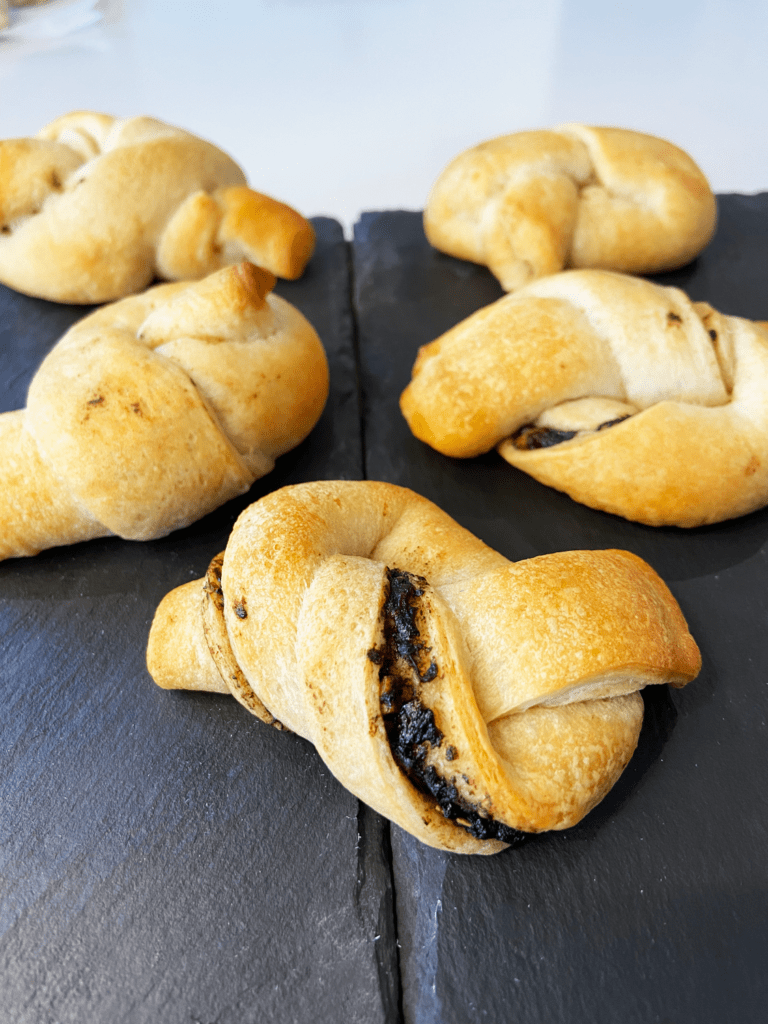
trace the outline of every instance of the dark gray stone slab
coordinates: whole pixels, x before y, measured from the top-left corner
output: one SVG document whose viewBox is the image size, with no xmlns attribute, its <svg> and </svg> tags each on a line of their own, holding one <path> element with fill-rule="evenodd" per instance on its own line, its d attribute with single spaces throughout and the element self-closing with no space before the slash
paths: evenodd
<svg viewBox="0 0 768 1024">
<path fill-rule="evenodd" d="M 418 213 L 367 213 L 357 226 L 353 251 L 368 476 L 409 486 L 433 500 L 488 543 L 513 559 L 573 548 L 625 547 L 648 560 L 670 582 L 703 652 L 701 677 L 682 692 L 648 691 L 646 717 L 637 754 L 613 791 L 587 819 L 569 832 L 538 836 L 493 858 L 462 858 L 429 850 L 393 826 L 392 834 L 404 1015 L 407 1024 L 475 1024 L 480 1021 L 526 1024 L 710 1024 L 763 1022 L 768 998 L 768 801 L 765 784 L 768 771 L 768 654 L 766 650 L 768 511 L 699 530 L 652 529 L 586 508 L 513 469 L 494 453 L 472 461 L 450 460 L 412 438 L 396 404 L 419 347 L 502 293 L 487 270 L 437 253 L 425 242 Z M 768 319 L 768 196 L 721 196 L 719 231 L 708 249 L 689 267 L 661 278 L 731 314 Z"/>
<path fill-rule="evenodd" d="M 318 219 L 319 248 L 304 278 L 277 289 L 313 321 L 328 351 L 332 374 L 332 398 L 314 434 L 245 496 L 160 542 L 137 544 L 109 538 L 0 564 L 0 1018 L 9 1024 L 227 1024 L 390 1020 L 398 1001 L 390 874 L 382 825 L 335 782 L 307 742 L 263 726 L 229 697 L 165 692 L 155 688 L 143 667 L 147 634 L 156 604 L 169 589 L 202 573 L 211 556 L 223 547 L 235 517 L 250 501 L 286 483 L 321 478 L 359 478 L 363 471 L 346 244 L 338 223 Z M 60 333 L 87 310 L 44 303 L 0 288 L 1 408 L 21 407 L 33 370 Z"/>
</svg>

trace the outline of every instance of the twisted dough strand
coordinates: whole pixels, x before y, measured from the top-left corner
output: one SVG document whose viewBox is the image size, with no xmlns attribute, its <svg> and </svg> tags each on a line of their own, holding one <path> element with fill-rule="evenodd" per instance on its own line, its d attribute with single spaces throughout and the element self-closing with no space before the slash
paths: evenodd
<svg viewBox="0 0 768 1024">
<path fill-rule="evenodd" d="M 475 313 L 419 352 L 411 382 L 401 397 L 401 409 L 415 435 L 446 455 L 469 458 L 497 446 L 506 461 L 583 503 L 651 525 L 696 526 L 747 513 L 768 503 L 768 406 L 764 399 L 768 376 L 768 337 L 760 325 L 720 314 L 705 303 L 692 303 L 681 291 L 606 271 L 569 271 L 539 280 Z M 527 447 L 518 433 L 523 427 L 550 431 L 542 447 Z"/>
<path fill-rule="evenodd" d="M 249 507 L 238 519 L 223 556 L 214 561 L 213 576 L 171 591 L 158 608 L 149 638 L 147 663 L 154 680 L 163 687 L 229 689 L 250 711 L 310 739 L 337 778 L 356 795 L 431 846 L 458 852 L 494 853 L 519 832 L 566 828 L 580 819 L 615 782 L 634 750 L 642 718 L 641 687 L 663 681 L 682 686 L 697 674 L 701 660 L 678 607 L 665 585 L 643 561 L 625 552 L 570 552 L 512 563 L 483 544 L 430 502 L 403 488 L 377 482 L 319 482 L 280 489 Z"/>
<path fill-rule="evenodd" d="M 436 248 L 455 256 L 487 265 L 507 292 L 516 289 L 535 279 L 569 267 L 610 269 L 631 273 L 652 273 L 671 269 L 689 262 L 708 242 L 715 228 L 716 204 L 704 174 L 686 153 L 662 139 L 628 130 L 571 124 L 545 131 L 530 131 L 499 137 L 463 152 L 448 165 L 436 182 L 425 206 L 424 223 L 428 239 Z"/>
<path fill-rule="evenodd" d="M 189 133 L 149 117 L 121 119 L 93 112 L 74 112 L 55 120 L 34 138 L 0 141 L 0 280 L 22 292 L 62 302 L 96 303 L 112 300 L 143 289 L 157 276 L 170 280 L 197 279 L 245 258 L 281 277 L 299 277 L 314 248 L 314 232 L 309 222 L 288 206 L 248 188 L 242 170 L 221 150 Z"/>
<path fill-rule="evenodd" d="M 317 422 L 328 393 L 328 370 L 323 348 L 313 328 L 295 308 L 270 292 L 275 280 L 271 274 L 246 263 L 220 271 L 198 283 L 162 285 L 94 312 L 66 333 L 45 359 L 31 382 L 26 409 L 0 415 L 0 558 L 35 554 L 44 548 L 112 534 L 128 539 L 149 540 L 191 523 L 249 487 L 274 466 L 274 459 L 299 443 Z"/>
</svg>

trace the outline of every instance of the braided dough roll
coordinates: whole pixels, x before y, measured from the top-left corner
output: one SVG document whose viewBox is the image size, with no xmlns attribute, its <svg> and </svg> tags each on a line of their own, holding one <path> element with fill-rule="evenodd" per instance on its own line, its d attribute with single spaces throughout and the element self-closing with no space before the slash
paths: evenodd
<svg viewBox="0 0 768 1024">
<path fill-rule="evenodd" d="M 433 187 L 424 211 L 425 234 L 433 246 L 451 255 L 487 265 L 506 291 L 512 291 L 535 279 L 569 267 L 610 269 L 630 273 L 656 273 L 683 265 L 695 257 L 713 236 L 716 219 L 716 203 L 704 174 L 687 154 L 667 141 L 631 130 L 568 124 L 551 130 L 529 131 L 495 138 L 462 153 L 449 164 Z"/>
<path fill-rule="evenodd" d="M 309 322 L 288 302 L 270 293 L 275 276 L 244 262 L 193 284 L 166 284 L 100 309 L 73 326 L 49 352 L 30 384 L 26 409 L 0 415 L 0 558 L 35 554 L 45 548 L 112 534 L 135 540 L 154 539 L 189 524 L 247 489 L 274 466 L 274 459 L 297 445 L 309 433 L 322 412 L 328 394 L 328 368 L 322 344 Z"/>
<path fill-rule="evenodd" d="M 768 332 L 753 322 L 720 314 L 705 303 L 692 303 L 681 291 L 605 271 L 569 271 L 543 279 L 477 312 L 419 351 L 411 382 L 401 396 L 401 410 L 415 435 L 445 455 L 468 458 L 496 447 L 508 462 L 584 504 L 651 525 L 699 526 L 744 514 L 768 504 Z"/>
<path fill-rule="evenodd" d="M 37 137 L 0 141 L 0 281 L 24 293 L 60 302 L 91 303 L 110 301 L 144 289 L 156 277 L 172 280 L 197 279 L 244 258 L 282 278 L 300 277 L 315 245 L 313 226 L 289 206 L 248 188 L 244 174 L 232 159 L 213 145 L 185 131 L 148 117 L 117 118 L 93 112 L 76 112 L 61 117 L 44 128 Z"/>
<path fill-rule="evenodd" d="M 160 687 L 228 690 L 262 720 L 293 730 L 313 743 L 333 774 L 353 793 L 429 845 L 456 852 L 492 854 L 518 838 L 518 832 L 565 828 L 579 821 L 613 785 L 635 749 L 642 718 L 641 687 L 664 682 L 681 687 L 699 673 L 700 655 L 673 596 L 652 569 L 638 557 L 623 551 L 566 552 L 513 563 L 486 546 L 430 502 L 405 488 L 378 482 L 319 482 L 282 488 L 250 506 L 238 518 L 224 553 L 213 560 L 207 578 L 173 590 L 159 605 L 149 637 L 147 665 Z"/>
</svg>

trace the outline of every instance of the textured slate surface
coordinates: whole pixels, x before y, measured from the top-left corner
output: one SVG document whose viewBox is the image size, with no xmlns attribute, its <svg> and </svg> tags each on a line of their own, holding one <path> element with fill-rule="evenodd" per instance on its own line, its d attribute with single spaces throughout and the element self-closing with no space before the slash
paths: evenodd
<svg viewBox="0 0 768 1024">
<path fill-rule="evenodd" d="M 350 310 L 347 249 L 335 222 L 316 221 L 321 245 L 306 277 L 278 289 L 310 317 L 326 343 L 332 367 L 332 397 L 312 437 L 245 496 L 184 531 L 148 545 L 106 539 L 0 564 L 0 1022 L 11 1024 L 335 1022 L 434 1024 L 515 1020 L 519 1024 L 762 1021 L 767 998 L 766 767 L 765 557 L 768 512 L 698 531 L 652 530 L 583 508 L 489 456 L 469 463 L 446 459 L 412 439 L 396 406 L 418 346 L 501 293 L 488 272 L 430 251 L 416 214 L 365 215 L 353 246 L 357 329 Z M 423 847 L 358 804 L 339 787 L 304 741 L 263 728 L 227 697 L 157 692 L 143 669 L 146 635 L 155 606 L 168 588 L 201 574 L 244 505 L 284 482 L 361 475 L 407 484 L 427 495 L 493 546 L 514 558 L 574 547 L 624 546 L 648 559 L 672 585 L 703 651 L 705 669 L 694 685 L 677 694 L 655 691 L 646 699 L 646 722 L 636 757 L 614 791 L 584 823 L 569 833 L 540 837 L 494 858 L 454 858 Z M 698 263 L 666 278 L 726 311 L 767 319 L 768 197 L 722 196 L 719 234 Z M 0 288 L 0 410 L 20 407 L 36 364 L 62 331 L 86 311 L 37 302 Z M 361 354 L 365 446 L 360 448 L 355 335 Z"/>
<path fill-rule="evenodd" d="M 646 720 L 636 756 L 611 795 L 571 832 L 541 836 L 492 858 L 461 858 L 427 849 L 393 826 L 392 833 L 404 1019 L 409 1024 L 470 1024 L 513 1020 L 518 1024 L 713 1024 L 732 1019 L 745 1024 L 764 1020 L 768 996 L 768 805 L 767 654 L 768 510 L 713 527 L 689 531 L 644 527 L 584 507 L 507 466 L 495 453 L 469 462 L 445 458 L 411 437 L 396 399 L 408 380 L 417 348 L 502 293 L 488 271 L 434 252 L 426 243 L 417 213 L 366 214 L 357 226 L 353 250 L 364 412 L 366 475 L 410 486 L 433 500 L 510 559 L 574 548 L 624 547 L 647 559 L 672 586 L 701 648 L 705 666 L 698 680 L 673 696 L 660 688 L 646 695 Z M 768 319 L 768 197 L 720 196 L 720 227 L 711 245 L 692 266 L 658 279 L 677 284 L 728 313 Z"/>
<path fill-rule="evenodd" d="M 173 586 L 202 574 L 211 556 L 223 547 L 235 517 L 247 503 L 285 483 L 320 478 L 360 478 L 362 467 L 346 242 L 337 223 L 318 219 L 319 249 L 303 279 L 277 288 L 315 323 L 330 357 L 333 390 L 327 409 L 313 435 L 246 495 L 191 527 L 151 544 L 105 539 L 0 564 L 0 1021 L 10 1024 L 246 1024 L 268 1020 L 284 1024 L 337 1020 L 376 1024 L 396 1014 L 397 982 L 390 874 L 382 823 L 335 783 L 308 743 L 262 726 L 230 698 L 216 695 L 169 693 L 154 688 L 144 668 L 146 636 L 157 601 Z M 62 331 L 87 311 L 29 299 L 0 288 L 0 409 L 21 407 L 34 368 Z"/>
</svg>

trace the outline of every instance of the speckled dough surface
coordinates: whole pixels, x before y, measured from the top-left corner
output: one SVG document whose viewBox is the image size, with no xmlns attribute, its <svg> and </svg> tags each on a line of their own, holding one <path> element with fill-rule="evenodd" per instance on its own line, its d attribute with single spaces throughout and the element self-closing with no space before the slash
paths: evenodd
<svg viewBox="0 0 768 1024">
<path fill-rule="evenodd" d="M 112 534 L 145 541 L 189 524 L 240 493 L 274 467 L 275 458 L 299 444 L 318 420 L 328 395 L 328 367 L 322 345 L 312 326 L 292 305 L 271 293 L 275 276 L 246 263 L 224 269 L 199 282 L 163 285 L 96 311 L 70 329 L 46 357 L 31 382 L 25 410 L 0 414 L 2 558 L 36 554 L 41 549 Z"/>
</svg>

